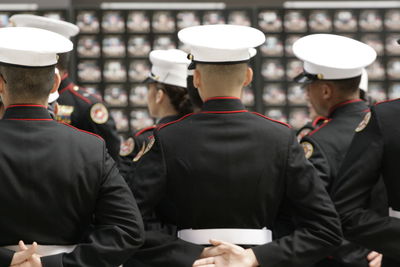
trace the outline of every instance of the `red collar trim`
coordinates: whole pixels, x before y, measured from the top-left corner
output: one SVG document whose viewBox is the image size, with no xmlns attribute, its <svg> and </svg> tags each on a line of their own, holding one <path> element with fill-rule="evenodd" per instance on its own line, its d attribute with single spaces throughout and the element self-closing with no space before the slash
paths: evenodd
<svg viewBox="0 0 400 267">
<path fill-rule="evenodd" d="M 233 99 L 240 100 L 240 98 L 236 97 L 227 96 L 223 97 L 222 96 L 220 97 L 212 97 L 205 100 L 204 102 L 206 102 L 210 100 L 218 100 L 229 99 Z"/>
<path fill-rule="evenodd" d="M 329 116 L 327 117 L 331 117 L 330 116 L 333 112 L 334 111 L 339 107 L 349 104 L 364 101 L 361 99 L 353 99 L 355 100 L 350 100 L 339 103 L 335 105 L 331 108 L 330 108 L 329 112 Z"/>
<path fill-rule="evenodd" d="M 224 114 L 239 113 L 248 112 L 248 110 L 234 110 L 232 111 L 202 111 L 199 113 L 205 113 L 220 114 Z"/>
<path fill-rule="evenodd" d="M 16 119 L 18 118 L 8 118 L 10 119 L 4 119 L 7 120 L 24 121 L 53 121 L 53 119 L 30 119 L 26 118 L 28 119 L 20 118 Z"/>
<path fill-rule="evenodd" d="M 316 127 L 319 122 L 322 121 L 328 120 L 328 118 L 322 116 L 318 116 L 317 119 L 316 117 L 312 123 L 312 126 Z"/>
<path fill-rule="evenodd" d="M 36 107 L 47 108 L 47 107 L 42 105 L 28 104 L 17 104 L 13 105 L 10 105 L 6 107 L 6 109 L 16 107 Z"/>
</svg>

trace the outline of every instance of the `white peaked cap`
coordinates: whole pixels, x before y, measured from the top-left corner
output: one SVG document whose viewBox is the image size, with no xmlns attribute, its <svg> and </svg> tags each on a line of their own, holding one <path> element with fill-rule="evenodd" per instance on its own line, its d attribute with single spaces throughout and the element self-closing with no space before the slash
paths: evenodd
<svg viewBox="0 0 400 267">
<path fill-rule="evenodd" d="M 193 76 L 194 74 L 194 72 L 195 66 L 193 64 L 189 65 L 189 67 L 187 73 L 188 76 Z M 250 48 L 249 50 L 250 58 L 254 57 L 257 53 L 257 50 L 254 48 Z"/>
<path fill-rule="evenodd" d="M 353 39 L 337 35 L 329 34 L 313 34 L 301 38 L 293 44 L 293 51 L 296 57 L 300 59 L 304 62 L 303 68 L 305 73 L 300 74 L 309 79 L 314 74 L 317 78 L 315 79 L 328 80 L 346 79 L 361 76 L 363 68 L 373 63 L 377 55 L 373 48 L 363 43 Z M 299 76 L 295 79 L 300 82 L 306 82 L 306 79 L 301 80 Z"/>
<path fill-rule="evenodd" d="M 152 65 L 151 72 L 148 79 L 145 81 L 155 81 L 161 83 L 182 87 L 186 88 L 187 86 L 186 77 L 187 79 L 187 69 L 190 63 L 190 62 L 187 58 L 187 53 L 177 49 L 171 49 L 169 50 L 154 50 L 150 52 L 149 58 Z"/>
<path fill-rule="evenodd" d="M 69 39 L 79 33 L 79 27 L 71 23 L 59 20 L 36 15 L 26 14 L 18 14 L 10 17 L 10 21 L 13 26 L 20 27 L 30 27 L 43 29 L 51 31 L 60 34 Z"/>
<path fill-rule="evenodd" d="M 359 87 L 359 89 L 361 89 L 365 91 L 366 92 L 368 92 L 368 74 L 365 68 L 363 68 L 360 82 Z"/>
<path fill-rule="evenodd" d="M 195 62 L 216 64 L 221 63 L 236 63 L 248 61 L 254 54 L 254 50 L 249 49 L 257 47 L 265 42 L 265 35 L 257 29 L 251 27 L 243 26 L 218 24 L 220 25 L 208 25 L 188 27 L 178 32 L 178 37 L 182 43 L 188 44 L 191 48 L 191 59 Z"/>
<path fill-rule="evenodd" d="M 37 28 L 21 27 L 9 27 L 0 29 L 0 62 L 10 64 L 33 67 L 41 67 L 53 65 L 57 64 L 57 54 L 71 51 L 73 48 L 72 42 L 68 39 L 59 34 L 49 31 Z"/>
</svg>

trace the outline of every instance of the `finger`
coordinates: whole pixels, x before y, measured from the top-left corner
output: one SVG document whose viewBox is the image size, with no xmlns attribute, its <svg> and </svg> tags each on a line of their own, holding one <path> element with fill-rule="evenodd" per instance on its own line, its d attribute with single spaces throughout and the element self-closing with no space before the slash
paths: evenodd
<svg viewBox="0 0 400 267">
<path fill-rule="evenodd" d="M 369 253 L 367 257 L 367 258 L 370 262 L 372 260 L 380 254 L 374 251 L 373 251 Z"/>
<path fill-rule="evenodd" d="M 201 266 L 209 264 L 213 264 L 214 262 L 214 257 L 210 257 L 201 259 L 196 260 L 193 264 L 193 267 Z"/>
<path fill-rule="evenodd" d="M 207 250 L 203 251 L 202 256 L 204 258 L 213 257 L 221 255 L 225 253 L 227 253 L 232 252 L 232 248 L 224 244 L 222 244 L 217 246 L 211 247 Z"/>
<path fill-rule="evenodd" d="M 381 267 L 382 256 L 380 253 L 378 256 L 371 261 L 370 260 L 369 266 L 372 267 Z"/>
<path fill-rule="evenodd" d="M 212 239 L 209 241 L 215 244 L 218 244 L 224 248 L 226 248 L 225 247 L 229 249 L 231 253 L 239 253 L 243 252 L 244 249 L 243 248 L 239 246 L 225 241 L 220 240 L 216 240 Z"/>
<path fill-rule="evenodd" d="M 25 250 L 29 249 L 28 248 L 21 239 L 18 244 L 21 251 Z"/>
<path fill-rule="evenodd" d="M 223 242 L 220 240 L 214 239 L 210 239 L 209 241 L 212 245 L 216 246 L 221 244 Z"/>
</svg>

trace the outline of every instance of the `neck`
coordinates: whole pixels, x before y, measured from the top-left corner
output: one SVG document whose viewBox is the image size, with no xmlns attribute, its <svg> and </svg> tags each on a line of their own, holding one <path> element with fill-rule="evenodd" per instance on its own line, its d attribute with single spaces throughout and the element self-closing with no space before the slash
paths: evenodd
<svg viewBox="0 0 400 267">
<path fill-rule="evenodd" d="M 39 105 L 47 107 L 48 106 L 47 99 L 43 101 L 37 101 L 27 100 L 19 99 L 21 100 L 16 100 L 4 101 L 4 106 L 7 107 L 13 105 Z"/>
<path fill-rule="evenodd" d="M 169 105 L 167 106 L 160 106 L 160 108 L 158 114 L 158 119 L 165 118 L 163 117 L 178 115 L 178 112 L 171 106 L 173 105 Z"/>
<path fill-rule="evenodd" d="M 210 98 L 217 97 L 234 97 L 241 98 L 242 92 L 242 88 L 232 88 L 228 87 L 228 89 L 224 89 L 227 87 L 222 88 L 222 90 L 219 86 L 218 88 L 214 87 L 215 88 L 211 87 L 210 88 L 204 87 L 203 89 L 199 89 L 199 92 L 203 101 L 204 101 Z"/>
<path fill-rule="evenodd" d="M 329 107 L 327 111 L 327 116 L 331 115 L 330 114 L 336 106 L 342 103 L 349 101 L 357 100 L 360 99 L 360 98 L 358 93 L 350 96 L 348 96 L 338 97 L 331 101 Z"/>
</svg>

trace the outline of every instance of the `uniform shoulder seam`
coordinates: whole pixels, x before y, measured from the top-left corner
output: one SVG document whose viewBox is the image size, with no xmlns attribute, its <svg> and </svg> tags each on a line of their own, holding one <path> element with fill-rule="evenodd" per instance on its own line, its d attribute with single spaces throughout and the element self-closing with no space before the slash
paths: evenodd
<svg viewBox="0 0 400 267">
<path fill-rule="evenodd" d="M 160 125 L 157 127 L 156 128 L 157 130 L 161 130 L 161 129 L 173 124 L 177 123 L 184 120 L 185 119 L 194 114 L 196 113 L 190 113 L 188 114 L 187 114 L 180 118 L 174 121 L 170 122 Z"/>
<path fill-rule="evenodd" d="M 325 120 L 325 122 L 315 129 L 306 135 L 307 136 L 311 136 L 323 128 L 327 125 L 329 124 L 329 122 L 333 119 L 329 119 Z"/>
<path fill-rule="evenodd" d="M 104 141 L 104 139 L 100 136 L 91 132 L 83 130 L 82 130 L 71 125 L 64 122 L 57 122 L 59 123 L 67 126 L 80 132 L 81 132 L 97 137 L 99 139 Z"/>
<path fill-rule="evenodd" d="M 252 112 L 252 114 L 254 114 L 264 118 L 273 122 L 281 124 L 289 128 L 293 128 L 288 124 L 277 120 L 275 120 L 264 115 L 256 112 Z"/>
<path fill-rule="evenodd" d="M 152 130 L 156 128 L 156 126 L 152 125 L 154 126 L 147 127 L 142 129 L 136 133 L 135 134 L 134 136 L 137 137 L 146 132 Z"/>
<path fill-rule="evenodd" d="M 94 104 L 93 101 L 92 101 L 88 98 L 84 96 L 77 91 L 76 92 L 73 88 L 69 88 L 68 91 L 69 91 L 76 96 L 82 100 L 90 105 Z"/>
<path fill-rule="evenodd" d="M 393 102 L 399 100 L 400 100 L 400 98 L 395 98 L 397 99 L 391 99 L 378 102 L 373 105 L 376 106 L 384 103 Z"/>
</svg>

